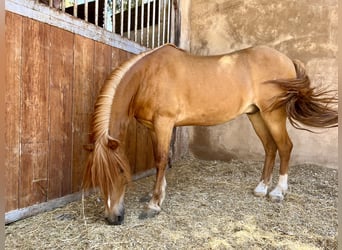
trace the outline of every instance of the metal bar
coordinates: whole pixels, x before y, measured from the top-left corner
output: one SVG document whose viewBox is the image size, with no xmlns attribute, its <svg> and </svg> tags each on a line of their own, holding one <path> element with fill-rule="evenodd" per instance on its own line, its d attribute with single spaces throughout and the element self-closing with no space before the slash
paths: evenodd
<svg viewBox="0 0 342 250">
<path fill-rule="evenodd" d="M 98 26 L 98 16 L 99 4 L 98 0 L 95 0 L 95 25 Z"/>
<path fill-rule="evenodd" d="M 88 0 L 85 0 L 85 5 L 84 9 L 85 7 L 84 11 L 85 21 L 88 21 Z"/>
<path fill-rule="evenodd" d="M 153 0 L 153 15 L 152 19 L 153 17 L 152 26 L 152 48 L 154 48 L 155 42 L 155 10 L 156 12 L 155 7 L 155 1 L 157 0 Z"/>
<path fill-rule="evenodd" d="M 108 20 L 108 1 L 106 0 L 104 0 L 104 4 L 103 15 L 103 28 L 106 30 L 108 30 L 107 24 Z"/>
<path fill-rule="evenodd" d="M 159 48 L 160 44 L 160 34 L 161 36 L 160 28 L 161 24 L 160 26 L 161 22 L 161 0 L 158 0 L 159 4 L 158 5 L 158 31 L 157 35 L 158 34 L 157 41 L 157 45 Z"/>
<path fill-rule="evenodd" d="M 78 8 L 77 4 L 77 0 L 74 0 L 73 12 L 73 16 L 76 17 L 77 17 L 77 6 Z"/>
<path fill-rule="evenodd" d="M 175 44 L 178 45 L 179 45 L 177 29 L 177 21 L 179 13 L 177 3 L 178 0 L 171 0 L 171 9 L 170 26 L 170 42 Z"/>
<path fill-rule="evenodd" d="M 128 0 L 128 17 L 127 32 L 127 38 L 130 39 L 130 35 L 131 23 L 131 0 Z"/>
<path fill-rule="evenodd" d="M 120 35 L 123 36 L 123 29 L 124 15 L 124 4 L 123 0 L 121 0 L 121 22 L 120 26 L 121 24 L 120 31 Z"/>
<path fill-rule="evenodd" d="M 142 45 L 144 41 L 144 3 L 142 0 L 141 11 L 141 28 L 140 26 L 141 30 L 141 36 L 140 34 L 141 39 L 140 44 Z"/>
<path fill-rule="evenodd" d="M 162 44 L 166 43 L 165 42 L 166 30 L 165 32 L 166 26 L 166 20 L 167 22 L 166 15 L 166 9 L 167 7 L 166 0 L 163 0 L 163 24 L 162 28 L 163 26 L 162 33 Z"/>
<path fill-rule="evenodd" d="M 116 0 L 113 0 L 112 3 L 112 32 L 115 33 L 115 28 L 116 24 L 115 22 L 116 6 Z"/>
<path fill-rule="evenodd" d="M 138 31 L 137 33 L 138 21 L 138 0 L 136 0 L 135 3 L 135 16 L 134 31 L 134 41 L 137 42 L 137 35 Z"/>
<path fill-rule="evenodd" d="M 149 46 L 149 38 L 150 22 L 150 0 L 148 0 L 148 2 L 147 9 L 148 7 L 147 14 L 147 33 L 146 40 L 147 38 L 146 45 L 148 48 Z"/>
<path fill-rule="evenodd" d="M 62 12 L 65 12 L 65 0 L 60 1 L 62 2 L 61 6 L 62 4 Z"/>
<path fill-rule="evenodd" d="M 146 48 L 134 42 L 127 39 L 122 39 L 117 36 L 113 36 L 110 32 L 99 32 L 98 28 L 94 25 L 84 25 L 84 21 L 80 19 L 76 19 L 68 14 L 60 13 L 60 15 L 51 15 L 51 10 L 48 8 L 40 8 L 41 5 L 35 4 L 33 0 L 6 0 L 6 10 L 25 17 L 57 27 L 70 32 L 74 34 L 80 35 L 91 40 L 100 42 L 109 46 L 124 50 L 133 54 L 137 54 L 147 50 Z"/>
<path fill-rule="evenodd" d="M 167 17 L 167 41 L 169 44 L 170 40 L 170 36 L 171 20 L 171 0 L 168 0 L 168 10 L 167 14 L 168 12 Z"/>
</svg>

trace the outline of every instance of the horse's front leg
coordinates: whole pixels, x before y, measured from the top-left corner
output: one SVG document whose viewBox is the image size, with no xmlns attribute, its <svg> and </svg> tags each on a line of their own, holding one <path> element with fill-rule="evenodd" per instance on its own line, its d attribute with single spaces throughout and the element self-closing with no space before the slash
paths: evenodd
<svg viewBox="0 0 342 250">
<path fill-rule="evenodd" d="M 154 152 L 155 165 L 157 171 L 156 176 L 156 180 L 153 191 L 151 199 L 148 204 L 145 210 L 138 218 L 145 219 L 143 218 L 153 217 L 158 214 L 161 210 L 161 206 L 165 198 L 166 188 L 166 179 L 165 177 L 168 158 L 169 147 L 172 133 L 172 129 L 174 124 L 171 119 L 165 118 L 160 118 L 154 121 L 154 131 L 151 132 L 152 139 Z"/>
</svg>

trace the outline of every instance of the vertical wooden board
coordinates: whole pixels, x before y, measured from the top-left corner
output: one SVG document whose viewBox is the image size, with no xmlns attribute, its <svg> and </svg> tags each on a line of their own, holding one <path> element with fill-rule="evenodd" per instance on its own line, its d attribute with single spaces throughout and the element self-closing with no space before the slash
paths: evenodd
<svg viewBox="0 0 342 250">
<path fill-rule="evenodd" d="M 20 181 L 19 192 L 20 194 L 19 207 L 25 207 L 37 203 L 46 201 L 47 177 L 48 134 L 48 79 L 49 49 L 48 42 L 49 26 L 27 18 L 23 18 L 22 71 L 22 102 L 21 125 L 22 151 L 20 167 Z"/>
<path fill-rule="evenodd" d="M 99 42 L 95 42 L 95 50 L 94 71 L 94 92 L 93 98 L 95 103 L 98 93 L 104 82 L 108 77 L 110 75 L 111 71 L 112 50 L 110 46 L 104 44 Z"/>
<path fill-rule="evenodd" d="M 154 167 L 153 147 L 150 133 L 148 129 L 139 123 L 137 121 L 136 132 L 137 136 L 136 143 L 136 162 L 135 173 L 138 173 L 143 172 Z"/>
<path fill-rule="evenodd" d="M 134 56 L 136 55 L 134 54 L 133 54 L 124 50 L 120 49 L 119 48 L 118 55 L 118 62 L 119 66 L 121 65 Z"/>
<path fill-rule="evenodd" d="M 73 192 L 79 191 L 82 181 L 83 173 L 86 162 L 89 153 L 83 149 L 83 145 L 89 143 L 90 124 L 94 105 L 93 99 L 94 85 L 93 77 L 94 47 L 94 41 L 75 34 L 74 43 L 74 74 L 73 97 L 73 142 L 72 187 Z"/>
<path fill-rule="evenodd" d="M 120 49 L 113 47 L 112 46 L 112 51 L 111 66 L 112 70 L 113 70 L 119 66 L 120 64 Z"/>
<path fill-rule="evenodd" d="M 72 132 L 72 97 L 73 75 L 73 44 L 74 34 L 55 27 L 51 27 L 50 38 L 50 79 L 49 83 L 50 87 L 49 107 L 50 111 L 50 129 L 49 152 L 48 177 L 49 177 L 48 186 L 48 200 L 60 197 L 71 193 L 71 172 Z"/>
<path fill-rule="evenodd" d="M 135 56 L 136 55 L 130 52 L 126 52 L 128 51 L 124 52 L 126 53 L 126 60 L 128 60 Z"/>
<path fill-rule="evenodd" d="M 121 49 L 113 47 L 112 50 L 112 69 L 114 69 L 118 67 L 134 55 L 136 55 Z"/>
<path fill-rule="evenodd" d="M 5 157 L 5 177 L 6 183 L 5 182 L 6 191 L 5 193 L 6 203 L 5 211 L 13 210 L 18 208 L 18 189 L 19 169 L 20 147 L 20 98 L 21 76 L 21 50 L 22 28 L 22 17 L 10 12 L 6 12 L 5 21 L 6 28 L 5 31 L 6 60 L 5 91 Z"/>
<path fill-rule="evenodd" d="M 129 59 L 130 53 L 124 50 L 120 49 L 118 53 L 119 63 L 120 66 L 122 64 Z"/>
<path fill-rule="evenodd" d="M 129 124 L 128 126 L 126 139 L 125 144 L 125 151 L 131 168 L 131 172 L 134 173 L 135 173 L 136 160 L 136 135 L 137 137 L 136 130 L 136 123 L 137 123 L 135 119 L 132 119 Z"/>
</svg>

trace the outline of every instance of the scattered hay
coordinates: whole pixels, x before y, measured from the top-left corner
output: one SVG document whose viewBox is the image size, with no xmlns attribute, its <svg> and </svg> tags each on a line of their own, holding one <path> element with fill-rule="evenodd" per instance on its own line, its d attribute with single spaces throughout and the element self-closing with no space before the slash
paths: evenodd
<svg viewBox="0 0 342 250">
<path fill-rule="evenodd" d="M 303 165 L 293 166 L 290 170 L 289 179 L 290 191 L 283 203 L 272 203 L 266 198 L 253 197 L 252 191 L 259 179 L 262 166 L 261 162 L 234 161 L 230 162 L 204 161 L 189 158 L 176 162 L 167 175 L 168 185 L 166 198 L 162 211 L 156 218 L 139 221 L 138 217 L 144 205 L 138 201 L 152 189 L 154 177 L 149 177 L 132 183 L 128 190 L 125 198 L 126 214 L 124 225 L 118 226 L 107 226 L 103 217 L 103 204 L 95 194 L 85 198 L 84 204 L 85 220 L 83 216 L 82 201 L 70 203 L 66 206 L 6 226 L 5 249 L 201 249 L 337 249 L 337 170 L 311 165 Z"/>
</svg>

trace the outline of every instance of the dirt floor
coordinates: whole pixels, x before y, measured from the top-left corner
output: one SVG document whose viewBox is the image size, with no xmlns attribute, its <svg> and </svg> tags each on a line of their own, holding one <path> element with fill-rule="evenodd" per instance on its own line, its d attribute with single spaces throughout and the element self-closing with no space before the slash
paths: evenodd
<svg viewBox="0 0 342 250">
<path fill-rule="evenodd" d="M 102 203 L 97 195 L 91 195 L 84 200 L 84 207 L 81 201 L 71 203 L 63 208 L 41 214 L 6 226 L 5 249 L 12 249 L 292 249 L 337 249 L 337 170 L 311 165 L 299 165 L 291 167 L 289 175 L 289 192 L 282 203 L 272 203 L 269 199 L 254 197 L 252 192 L 259 180 L 263 162 L 231 161 L 233 162 L 204 161 L 187 158 L 176 162 L 167 174 L 167 193 L 162 212 L 154 219 L 139 220 L 138 217 L 145 204 L 138 201 L 152 189 L 154 177 L 145 178 L 131 184 L 125 196 L 126 214 L 124 225 L 118 226 L 108 226 L 104 221 Z M 83 218 L 83 207 L 85 214 Z"/>
</svg>

